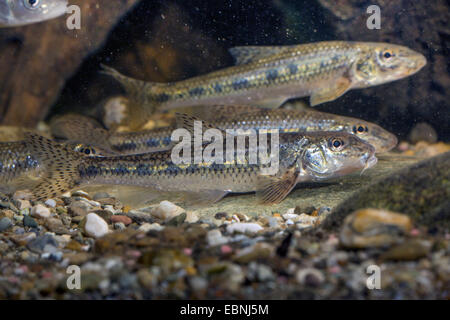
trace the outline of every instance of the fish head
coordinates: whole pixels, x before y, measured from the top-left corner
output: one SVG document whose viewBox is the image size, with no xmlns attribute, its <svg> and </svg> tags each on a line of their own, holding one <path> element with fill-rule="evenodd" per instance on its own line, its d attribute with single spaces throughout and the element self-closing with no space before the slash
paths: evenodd
<svg viewBox="0 0 450 320">
<path fill-rule="evenodd" d="M 67 10 L 68 0 L 6 0 L 3 5 L 0 6 L 0 24 L 6 26 L 20 26 L 39 22 L 55 18 L 65 14 Z"/>
<path fill-rule="evenodd" d="M 332 178 L 342 176 L 360 170 L 365 170 L 373 166 L 378 162 L 375 156 L 375 148 L 370 144 L 366 142 L 354 135 L 343 132 L 314 132 L 309 138 L 309 143 L 304 147 L 302 155 L 297 160 L 297 165 L 300 172 L 300 177 L 304 177 L 309 180 L 319 180 Z"/>
<path fill-rule="evenodd" d="M 355 62 L 353 69 L 353 88 L 362 88 L 387 83 L 407 77 L 416 73 L 426 65 L 427 61 L 424 55 L 420 53 L 403 46 L 386 43 L 363 43 L 357 45 L 358 49 L 358 57 Z"/>
<path fill-rule="evenodd" d="M 358 119 L 353 119 L 351 118 L 344 127 L 345 131 L 356 136 L 361 139 L 375 147 L 376 153 L 383 153 L 389 151 L 397 145 L 398 140 L 396 136 L 376 124 Z"/>
</svg>

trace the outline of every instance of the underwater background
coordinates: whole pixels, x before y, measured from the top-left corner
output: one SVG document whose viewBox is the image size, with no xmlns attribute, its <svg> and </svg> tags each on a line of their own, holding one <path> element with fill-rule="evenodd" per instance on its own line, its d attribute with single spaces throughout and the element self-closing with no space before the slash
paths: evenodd
<svg viewBox="0 0 450 320">
<path fill-rule="evenodd" d="M 109 129 L 121 129 L 113 114 L 118 99 L 126 93 L 117 81 L 100 73 L 102 64 L 112 67 L 131 77 L 152 82 L 170 82 L 189 78 L 234 65 L 230 47 L 290 45 L 336 40 L 386 42 L 405 46 L 424 55 L 428 64 L 416 74 L 387 84 L 349 91 L 337 99 L 317 106 L 315 110 L 358 118 L 375 123 L 397 136 L 400 144 L 391 152 L 380 156 L 378 164 L 365 172 L 329 182 L 305 183 L 294 190 L 282 203 L 271 206 L 256 204 L 254 194 L 232 195 L 211 206 L 200 208 L 164 201 L 155 206 L 137 209 L 117 199 L 108 189 L 92 191 L 76 189 L 71 193 L 42 202 L 18 193 L 11 197 L 0 193 L 0 299 L 419 299 L 448 299 L 450 295 L 450 53 L 450 3 L 444 0 L 420 1 L 394 0 L 261 0 L 257 1 L 153 0 L 70 0 L 81 8 L 81 30 L 69 30 L 63 17 L 28 26 L 0 29 L 0 137 L 7 142 L 23 136 L 16 128 L 35 129 L 48 136 L 50 123 L 54 117 L 74 113 L 95 118 Z M 374 264 L 383 267 L 382 290 L 373 290 L 366 285 L 367 267 Z M 67 265 L 79 265 L 82 271 L 81 290 L 67 288 Z M 366 25 L 370 4 L 381 7 L 381 28 L 370 30 Z M 150 119 L 149 128 L 167 125 L 173 118 L 172 111 Z"/>
</svg>

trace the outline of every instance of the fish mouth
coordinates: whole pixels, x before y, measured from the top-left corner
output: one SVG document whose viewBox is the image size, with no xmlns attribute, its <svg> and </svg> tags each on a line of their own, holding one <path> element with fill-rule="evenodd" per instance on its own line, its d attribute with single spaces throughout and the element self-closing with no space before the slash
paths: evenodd
<svg viewBox="0 0 450 320">
<path fill-rule="evenodd" d="M 423 55 L 419 53 L 415 53 L 413 57 L 411 57 L 409 62 L 407 65 L 408 71 L 408 75 L 411 75 L 417 72 L 423 68 L 427 63 L 427 60 L 424 55 Z"/>
</svg>

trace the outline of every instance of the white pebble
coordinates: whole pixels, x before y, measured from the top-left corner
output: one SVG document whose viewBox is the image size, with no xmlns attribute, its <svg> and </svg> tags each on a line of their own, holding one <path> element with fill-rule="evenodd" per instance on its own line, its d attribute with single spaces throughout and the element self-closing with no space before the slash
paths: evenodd
<svg viewBox="0 0 450 320">
<path fill-rule="evenodd" d="M 168 201 L 162 201 L 158 206 L 151 211 L 151 214 L 156 217 L 160 219 L 167 220 L 169 220 L 181 214 L 186 211 L 184 209 Z"/>
<path fill-rule="evenodd" d="M 185 222 L 190 223 L 194 223 L 198 222 L 199 218 L 197 214 L 195 212 L 189 211 L 187 212 L 186 213 L 186 217 Z"/>
<path fill-rule="evenodd" d="M 234 223 L 227 226 L 227 232 L 230 233 L 238 232 L 243 233 L 255 233 L 263 229 L 259 224 L 255 223 Z"/>
<path fill-rule="evenodd" d="M 31 211 L 31 215 L 38 218 L 49 218 L 51 214 L 49 209 L 48 208 L 41 204 L 38 204 L 32 208 Z"/>
<path fill-rule="evenodd" d="M 163 229 L 164 229 L 164 227 L 157 223 L 151 223 L 153 224 L 147 223 L 143 223 L 138 229 L 138 231 L 145 232 L 145 233 L 151 230 L 159 231 Z"/>
<path fill-rule="evenodd" d="M 94 213 L 89 213 L 86 217 L 86 222 L 84 227 L 86 234 L 87 234 L 92 237 L 98 238 L 103 236 L 107 234 L 109 231 L 108 225 L 105 220 L 101 218 L 101 217 Z"/>
<path fill-rule="evenodd" d="M 53 208 L 56 207 L 56 201 L 52 199 L 49 199 L 45 201 L 45 205 L 46 205 Z"/>
<path fill-rule="evenodd" d="M 17 202 L 18 206 L 17 206 L 19 210 L 22 210 L 31 208 L 31 204 L 29 200 L 18 199 Z"/>
<path fill-rule="evenodd" d="M 290 219 L 286 220 L 285 223 L 287 225 L 291 225 L 295 223 Z"/>
<path fill-rule="evenodd" d="M 296 214 L 287 213 L 283 215 L 284 220 L 294 220 L 298 218 L 299 216 Z"/>
<path fill-rule="evenodd" d="M 221 232 L 221 231 L 217 229 L 213 229 L 207 233 L 206 239 L 207 239 L 209 245 L 212 246 L 216 246 L 224 244 L 228 242 L 229 241 L 228 237 L 224 237 Z"/>
<path fill-rule="evenodd" d="M 314 217 L 303 213 L 303 214 L 300 215 L 297 221 L 298 222 L 302 224 L 313 225 L 317 221 L 318 217 Z"/>
</svg>

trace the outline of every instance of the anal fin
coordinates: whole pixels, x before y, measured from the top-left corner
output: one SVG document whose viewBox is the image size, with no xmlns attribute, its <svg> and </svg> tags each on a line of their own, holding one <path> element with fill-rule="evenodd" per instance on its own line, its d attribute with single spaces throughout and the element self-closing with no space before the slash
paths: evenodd
<svg viewBox="0 0 450 320">
<path fill-rule="evenodd" d="M 313 106 L 334 100 L 341 96 L 350 89 L 351 83 L 349 79 L 345 77 L 341 77 L 331 86 L 315 91 L 310 97 L 310 105 Z"/>
</svg>

